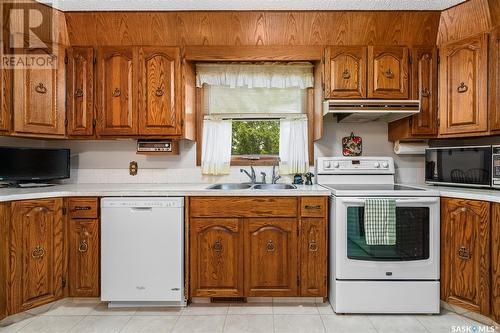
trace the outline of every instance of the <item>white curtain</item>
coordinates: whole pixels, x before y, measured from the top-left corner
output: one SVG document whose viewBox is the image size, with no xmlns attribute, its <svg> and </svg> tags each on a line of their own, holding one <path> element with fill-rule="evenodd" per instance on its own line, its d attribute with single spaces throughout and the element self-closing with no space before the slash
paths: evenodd
<svg viewBox="0 0 500 333">
<path fill-rule="evenodd" d="M 201 87 L 205 84 L 215 86 L 223 86 L 233 88 L 237 87 L 256 88 L 296 88 L 305 89 L 314 86 L 313 65 L 309 63 L 298 63 L 293 63 L 200 63 L 196 64 L 196 83 L 197 87 Z"/>
<path fill-rule="evenodd" d="M 308 123 L 306 116 L 294 119 L 280 119 L 280 140 L 279 144 L 280 166 L 279 170 L 281 174 L 287 174 L 304 173 L 309 170 L 308 139 Z"/>
<path fill-rule="evenodd" d="M 203 125 L 202 162 L 201 160 L 202 174 L 211 175 L 220 175 L 229 174 L 230 170 L 232 135 L 232 122 L 229 120 L 204 120 Z"/>
</svg>

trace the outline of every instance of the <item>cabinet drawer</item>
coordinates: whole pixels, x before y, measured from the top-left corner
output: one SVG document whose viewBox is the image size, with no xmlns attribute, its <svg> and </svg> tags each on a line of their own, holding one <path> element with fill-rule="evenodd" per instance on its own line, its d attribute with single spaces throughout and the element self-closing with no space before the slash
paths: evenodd
<svg viewBox="0 0 500 333">
<path fill-rule="evenodd" d="M 196 197 L 190 199 L 190 215 L 193 217 L 280 217 L 296 217 L 298 200 L 296 197 Z"/>
<path fill-rule="evenodd" d="M 68 204 L 69 216 L 72 218 L 98 218 L 98 198 L 68 198 Z"/>
<path fill-rule="evenodd" d="M 302 197 L 301 200 L 301 206 L 300 210 L 301 212 L 301 216 L 306 217 L 326 217 L 327 209 L 327 197 Z"/>
</svg>

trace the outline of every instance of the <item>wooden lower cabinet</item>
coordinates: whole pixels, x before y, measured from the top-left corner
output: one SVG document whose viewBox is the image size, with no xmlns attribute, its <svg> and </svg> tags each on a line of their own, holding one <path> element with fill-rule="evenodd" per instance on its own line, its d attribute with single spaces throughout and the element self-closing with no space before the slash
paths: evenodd
<svg viewBox="0 0 500 333">
<path fill-rule="evenodd" d="M 491 272 L 492 276 L 491 281 L 491 315 L 494 320 L 498 323 L 500 323 L 500 203 L 492 203 L 491 230 Z"/>
<path fill-rule="evenodd" d="M 297 295 L 298 285 L 298 278 L 297 271 L 298 267 L 297 244 L 297 227 L 298 223 L 296 218 L 249 218 L 244 221 L 245 293 L 248 296 L 293 296 Z"/>
<path fill-rule="evenodd" d="M 62 199 L 41 199 L 37 200 L 16 201 L 11 203 L 10 244 L 9 254 L 10 258 L 8 306 L 10 315 L 44 304 L 54 301 L 62 297 L 64 284 L 63 273 L 64 248 L 63 239 Z"/>
<path fill-rule="evenodd" d="M 100 294 L 100 244 L 99 219 L 70 219 L 68 227 L 69 275 L 69 297 L 98 297 Z"/>
<path fill-rule="evenodd" d="M 7 302 L 8 296 L 7 298 L 8 278 L 8 264 L 9 232 L 8 232 L 10 217 L 10 204 L 6 202 L 0 202 L 0 321 L 7 316 L 7 308 L 8 304 Z"/>
<path fill-rule="evenodd" d="M 441 203 L 441 298 L 445 301 L 488 316 L 490 310 L 490 244 L 489 240 L 490 228 L 490 203 L 479 201 L 460 199 L 442 198 Z"/>
<path fill-rule="evenodd" d="M 190 220 L 190 256 L 191 296 L 243 296 L 243 242 L 241 220 L 233 218 L 194 218 Z"/>
<path fill-rule="evenodd" d="M 309 197 L 305 198 L 287 197 L 194 197 L 189 199 L 189 288 L 191 297 L 246 297 L 259 296 L 263 297 L 298 296 L 326 297 L 327 289 L 326 281 L 327 263 L 327 210 L 328 197 Z"/>
</svg>

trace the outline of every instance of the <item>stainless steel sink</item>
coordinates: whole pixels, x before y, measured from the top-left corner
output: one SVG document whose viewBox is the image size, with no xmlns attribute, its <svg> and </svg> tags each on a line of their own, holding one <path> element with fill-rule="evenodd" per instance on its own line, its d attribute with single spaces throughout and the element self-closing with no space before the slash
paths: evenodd
<svg viewBox="0 0 500 333">
<path fill-rule="evenodd" d="M 296 189 L 296 186 L 295 186 L 291 184 L 257 184 L 252 187 L 252 188 L 258 190 L 281 190 L 292 189 Z"/>
<path fill-rule="evenodd" d="M 207 188 L 207 189 L 220 190 L 238 190 L 249 189 L 253 186 L 251 184 L 235 183 L 222 183 L 220 184 L 215 184 L 208 187 Z"/>
</svg>

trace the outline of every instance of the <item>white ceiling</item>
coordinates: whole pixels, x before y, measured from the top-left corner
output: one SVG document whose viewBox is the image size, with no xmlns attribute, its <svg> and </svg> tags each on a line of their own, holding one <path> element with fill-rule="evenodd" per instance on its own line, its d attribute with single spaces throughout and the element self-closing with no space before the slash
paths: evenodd
<svg viewBox="0 0 500 333">
<path fill-rule="evenodd" d="M 37 1 L 51 5 L 56 8 L 65 11 L 180 11 L 187 10 L 191 11 L 198 10 L 442 10 L 450 7 L 465 1 L 466 0 L 52 0 L 37 0 Z"/>
</svg>

